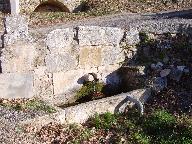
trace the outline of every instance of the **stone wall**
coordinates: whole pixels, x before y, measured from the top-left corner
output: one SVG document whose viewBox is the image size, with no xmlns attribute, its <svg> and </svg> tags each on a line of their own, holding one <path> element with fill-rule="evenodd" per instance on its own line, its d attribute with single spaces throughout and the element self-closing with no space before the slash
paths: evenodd
<svg viewBox="0 0 192 144">
<path fill-rule="evenodd" d="M 125 60 L 125 56 L 123 50 L 119 45 L 124 37 L 125 31 L 119 28 L 108 27 L 88 26 L 70 27 L 62 29 L 55 29 L 44 35 L 33 35 L 28 32 L 28 27 L 25 17 L 17 16 L 15 17 L 7 17 L 5 23 L 7 32 L 4 36 L 4 46 L 1 57 L 1 68 L 2 74 L 0 74 L 0 88 L 4 93 L 0 94 L 0 98 L 21 98 L 25 97 L 29 98 L 35 96 L 40 97 L 55 104 L 73 101 L 75 92 L 82 86 L 83 77 L 89 73 L 96 73 L 101 81 L 111 85 L 118 84 L 119 80 L 115 71 L 120 67 L 119 63 Z M 16 24 L 20 22 L 20 26 Z"/>
</svg>

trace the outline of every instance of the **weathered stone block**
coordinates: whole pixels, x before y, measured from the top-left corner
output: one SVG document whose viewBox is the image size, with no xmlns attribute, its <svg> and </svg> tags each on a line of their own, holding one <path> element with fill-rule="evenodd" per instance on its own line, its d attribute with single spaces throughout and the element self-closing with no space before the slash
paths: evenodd
<svg viewBox="0 0 192 144">
<path fill-rule="evenodd" d="M 33 75 L 31 74 L 25 74 L 12 73 L 8 74 L 0 74 L 0 89 L 1 93 L 0 94 L 0 98 L 14 99 L 17 98 L 32 98 L 34 96 L 33 91 Z"/>
<path fill-rule="evenodd" d="M 89 46 L 106 45 L 118 45 L 123 37 L 124 33 L 124 30 L 120 29 L 121 28 L 108 27 L 90 26 L 79 26 L 78 29 L 78 33 L 79 45 L 82 46 Z"/>
<path fill-rule="evenodd" d="M 70 53 L 61 53 L 59 54 L 50 54 L 46 56 L 45 60 L 48 72 L 57 72 L 64 71 L 62 72 L 67 71 L 73 69 L 75 69 L 77 65 L 78 61 L 77 58 Z"/>
<path fill-rule="evenodd" d="M 30 71 L 34 69 L 35 61 L 35 60 L 37 56 L 36 47 L 34 44 L 30 44 L 25 42 L 21 42 L 21 41 L 9 46 L 8 46 L 2 50 L 1 63 L 2 71 L 3 73 L 20 72 L 26 72 Z"/>
<path fill-rule="evenodd" d="M 12 44 L 18 40 L 25 39 L 29 38 L 28 37 L 28 23 L 26 17 L 18 15 L 13 15 L 15 16 L 10 16 L 6 17 L 5 22 L 6 34 L 4 36 L 4 44 L 7 45 L 8 45 Z"/>
<path fill-rule="evenodd" d="M 70 49 L 73 46 L 71 46 L 73 42 L 74 35 L 73 28 L 67 28 L 63 29 L 57 29 L 53 31 L 51 31 L 48 35 L 46 40 L 46 44 L 49 49 L 51 52 L 52 53 L 56 52 L 57 53 L 61 51 L 65 51 Z"/>
<path fill-rule="evenodd" d="M 53 98 L 53 78 L 52 74 L 48 73 L 46 73 L 46 67 L 38 67 L 38 68 L 34 70 L 34 88 L 35 94 L 36 96 L 41 98 L 46 101 L 50 101 L 50 103 Z"/>
<path fill-rule="evenodd" d="M 99 46 L 95 47 L 85 47 L 80 50 L 79 61 L 79 63 L 80 67 L 85 68 L 83 67 L 87 67 L 100 66 L 102 62 L 102 48 Z"/>
<path fill-rule="evenodd" d="M 101 65 L 107 65 L 118 64 L 124 61 L 125 60 L 125 56 L 123 52 L 123 49 L 118 46 L 105 46 L 104 48 L 103 46 L 102 53 L 102 60 Z"/>
<path fill-rule="evenodd" d="M 110 65 L 119 63 L 123 61 L 124 61 L 125 57 L 123 51 L 122 53 L 122 49 L 118 46 L 117 47 L 111 46 L 89 46 L 80 48 L 79 61 L 79 67 L 81 68 L 90 67 L 106 65 Z"/>
</svg>

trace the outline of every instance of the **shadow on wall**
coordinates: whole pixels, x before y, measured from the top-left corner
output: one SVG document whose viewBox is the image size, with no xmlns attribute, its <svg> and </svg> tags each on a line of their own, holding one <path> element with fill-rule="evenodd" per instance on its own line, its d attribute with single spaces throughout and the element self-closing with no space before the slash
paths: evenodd
<svg viewBox="0 0 192 144">
<path fill-rule="evenodd" d="M 10 1 L 8 0 L 0 0 L 0 12 L 5 13 L 10 13 L 11 11 Z"/>
<path fill-rule="evenodd" d="M 44 2 L 40 4 L 40 5 L 35 8 L 34 12 L 70 12 L 70 11 L 63 3 L 56 1 L 46 1 L 48 2 Z"/>
</svg>

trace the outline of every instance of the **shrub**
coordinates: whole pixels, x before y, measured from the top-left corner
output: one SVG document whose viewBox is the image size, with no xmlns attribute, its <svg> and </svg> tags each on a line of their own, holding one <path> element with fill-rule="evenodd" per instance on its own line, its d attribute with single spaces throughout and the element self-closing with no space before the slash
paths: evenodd
<svg viewBox="0 0 192 144">
<path fill-rule="evenodd" d="M 94 98 L 94 93 L 102 93 L 102 89 L 104 88 L 104 84 L 103 83 L 95 82 L 92 81 L 90 82 L 85 83 L 82 87 L 76 94 L 76 98 L 77 100 L 81 99 L 85 97 L 89 100 L 95 99 Z"/>
<path fill-rule="evenodd" d="M 174 116 L 164 110 L 158 110 L 153 113 L 146 119 L 144 124 L 146 131 L 152 134 L 158 134 L 163 132 L 161 131 L 167 130 L 168 133 L 168 130 L 172 130 L 174 125 L 176 122 L 176 120 Z"/>
</svg>

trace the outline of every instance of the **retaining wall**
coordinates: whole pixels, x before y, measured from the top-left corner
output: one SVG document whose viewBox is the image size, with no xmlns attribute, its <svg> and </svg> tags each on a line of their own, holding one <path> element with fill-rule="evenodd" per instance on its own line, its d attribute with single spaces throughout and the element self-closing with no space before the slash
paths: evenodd
<svg viewBox="0 0 192 144">
<path fill-rule="evenodd" d="M 18 16 L 13 17 L 7 17 L 5 24 L 7 33 L 3 36 L 4 46 L 1 57 L 1 71 L 2 71 L 0 83 L 0 88 L 4 93 L 0 94 L 0 98 L 30 98 L 34 96 L 40 97 L 46 100 L 48 100 L 56 104 L 59 103 L 65 103 L 73 100 L 74 93 L 82 86 L 84 77 L 89 73 L 96 73 L 100 81 L 113 85 L 118 84 L 120 80 L 117 75 L 116 70 L 120 67 L 119 63 L 125 60 L 125 56 L 120 45 L 125 33 L 124 29 L 108 27 L 87 26 L 71 27 L 63 29 L 56 29 L 51 31 L 47 34 L 39 36 L 40 35 L 31 35 L 28 30 L 28 26 L 24 17 Z"/>
<path fill-rule="evenodd" d="M 7 17 L 5 22 L 6 28 L 6 34 L 2 35 L 4 48 L 2 49 L 1 60 L 1 71 L 0 90 L 4 92 L 0 94 L 0 98 L 21 98 L 25 97 L 29 98 L 35 96 L 40 97 L 55 104 L 66 103 L 73 100 L 75 92 L 81 87 L 84 76 L 93 72 L 97 74 L 100 81 L 102 81 L 108 84 L 114 85 L 118 84 L 120 80 L 117 74 L 117 71 L 120 66 L 119 64 L 127 57 L 129 58 L 133 57 L 137 50 L 134 47 L 125 54 L 121 46 L 124 44 L 133 45 L 139 42 L 139 31 L 146 31 L 159 34 L 167 32 L 177 33 L 178 32 L 186 32 L 191 33 L 191 20 L 173 20 L 169 19 L 141 21 L 122 25 L 121 21 L 118 21 L 122 28 L 114 27 L 87 26 L 61 27 L 54 27 L 41 30 L 28 30 L 28 25 L 25 17 L 19 16 L 12 17 Z"/>
</svg>

